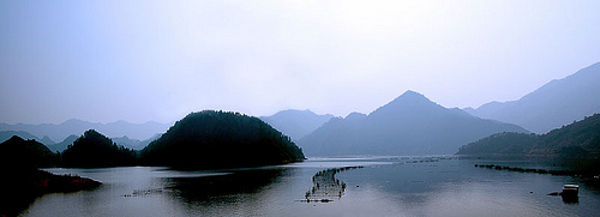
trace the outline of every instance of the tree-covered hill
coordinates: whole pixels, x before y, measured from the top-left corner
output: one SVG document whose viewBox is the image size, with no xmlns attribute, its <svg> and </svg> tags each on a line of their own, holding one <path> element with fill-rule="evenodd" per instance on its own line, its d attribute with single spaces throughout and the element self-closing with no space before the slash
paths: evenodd
<svg viewBox="0 0 600 217">
<path fill-rule="evenodd" d="M 582 157 L 597 156 L 600 151 L 600 114 L 595 114 L 582 120 L 549 132 L 542 135 L 528 134 L 510 133 L 496 134 L 461 147 L 457 154 L 462 155 L 491 156 L 552 156 L 575 157 Z"/>
<path fill-rule="evenodd" d="M 102 167 L 127 166 L 137 165 L 137 156 L 136 152 L 121 146 L 116 145 L 111 139 L 93 130 L 88 130 L 83 135 L 73 142 L 73 145 L 69 146 L 62 154 L 61 165 L 65 167 L 97 168 Z"/>
<path fill-rule="evenodd" d="M 504 156 L 521 156 L 528 155 L 533 147 L 539 140 L 539 136 L 535 134 L 519 133 L 498 133 L 469 144 L 460 148 L 457 154 L 462 155 L 480 155 L 486 153 L 494 153 L 491 155 Z"/>
<path fill-rule="evenodd" d="M 207 111 L 192 113 L 176 123 L 164 134 L 141 151 L 142 160 L 145 165 L 168 166 L 177 168 L 198 169 L 210 169 L 223 168 L 246 167 L 281 164 L 302 161 L 304 156 L 300 148 L 295 145 L 290 138 L 259 119 L 233 112 Z"/>
<path fill-rule="evenodd" d="M 51 167 L 55 166 L 58 162 L 58 156 L 47 148 L 46 146 L 34 140 L 25 140 L 18 136 L 14 136 L 0 144 L 0 165 L 13 168 L 28 168 Z"/>
</svg>

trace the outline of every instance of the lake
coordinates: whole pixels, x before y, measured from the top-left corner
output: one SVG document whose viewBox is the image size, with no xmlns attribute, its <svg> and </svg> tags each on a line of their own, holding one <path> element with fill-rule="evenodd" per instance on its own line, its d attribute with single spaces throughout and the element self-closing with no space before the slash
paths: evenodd
<svg viewBox="0 0 600 217">
<path fill-rule="evenodd" d="M 600 194 L 599 181 L 588 178 L 502 171 L 473 167 L 477 163 L 493 163 L 511 166 L 544 167 L 526 160 L 507 161 L 472 159 L 459 159 L 452 157 L 427 158 L 421 157 L 366 157 L 362 158 L 314 158 L 302 163 L 247 169 L 208 171 L 177 171 L 159 167 L 128 167 L 93 169 L 44 169 L 56 174 L 75 174 L 100 181 L 104 184 L 97 189 L 64 194 L 60 193 L 50 194 L 37 198 L 31 206 L 23 212 L 23 216 L 600 216 Z M 565 183 L 574 183 L 580 186 L 578 201 L 565 201 L 559 196 L 547 196 L 548 193 L 560 191 Z"/>
</svg>

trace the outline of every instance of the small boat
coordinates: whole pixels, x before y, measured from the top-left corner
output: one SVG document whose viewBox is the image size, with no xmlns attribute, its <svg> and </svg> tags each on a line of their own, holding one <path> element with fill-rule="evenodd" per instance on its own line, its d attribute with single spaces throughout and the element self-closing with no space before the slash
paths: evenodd
<svg viewBox="0 0 600 217">
<path fill-rule="evenodd" d="M 577 196 L 578 194 L 578 192 L 579 186 L 574 184 L 565 184 L 563 187 L 561 196 L 562 195 L 565 196 Z"/>
</svg>

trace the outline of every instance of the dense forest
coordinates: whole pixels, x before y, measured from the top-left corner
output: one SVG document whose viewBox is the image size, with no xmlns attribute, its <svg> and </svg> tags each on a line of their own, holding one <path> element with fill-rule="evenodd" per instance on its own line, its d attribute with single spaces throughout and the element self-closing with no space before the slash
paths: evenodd
<svg viewBox="0 0 600 217">
<path fill-rule="evenodd" d="M 93 130 L 88 130 L 63 152 L 61 159 L 61 165 L 64 167 L 73 167 L 90 168 L 103 167 L 126 166 L 130 166 L 137 165 L 137 153 L 134 151 L 121 146 L 116 145 L 111 139 Z"/>
<path fill-rule="evenodd" d="M 302 161 L 304 156 L 300 148 L 294 144 L 290 138 L 259 119 L 233 112 L 211 111 L 201 111 L 203 112 L 192 113 L 176 123 L 164 134 L 141 151 L 142 162 L 146 165 L 169 166 L 177 168 L 202 169 L 228 168 L 239 167 L 248 167 L 279 164 Z"/>
<path fill-rule="evenodd" d="M 508 133 L 496 134 L 461 147 L 457 154 L 462 155 L 493 156 L 542 156 L 581 157 L 592 157 L 597 156 L 600 151 L 600 114 L 595 114 L 582 120 L 541 135 L 517 133 Z"/>
</svg>

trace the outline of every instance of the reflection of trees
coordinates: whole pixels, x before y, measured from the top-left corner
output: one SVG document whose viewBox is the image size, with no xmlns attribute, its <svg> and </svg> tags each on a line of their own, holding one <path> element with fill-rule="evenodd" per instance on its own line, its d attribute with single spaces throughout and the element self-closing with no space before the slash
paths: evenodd
<svg viewBox="0 0 600 217">
<path fill-rule="evenodd" d="M 346 187 L 346 183 L 335 178 L 335 174 L 346 170 L 353 169 L 361 168 L 364 166 L 355 166 L 353 167 L 348 167 L 329 169 L 321 171 L 315 174 L 312 178 L 313 186 L 310 190 L 306 192 L 304 202 L 330 202 L 337 198 L 337 199 L 341 198 L 345 191 Z"/>
<path fill-rule="evenodd" d="M 199 202 L 203 203 L 212 201 L 227 202 L 226 200 L 236 201 L 236 197 L 231 197 L 231 195 L 244 194 L 250 194 L 258 192 L 276 181 L 282 174 L 283 170 L 277 169 L 270 170 L 250 170 L 236 171 L 231 174 L 225 175 L 208 176 L 200 177 L 187 177 L 169 178 L 165 179 L 165 188 L 166 192 L 175 194 L 177 198 L 182 199 L 187 202 Z"/>
</svg>

